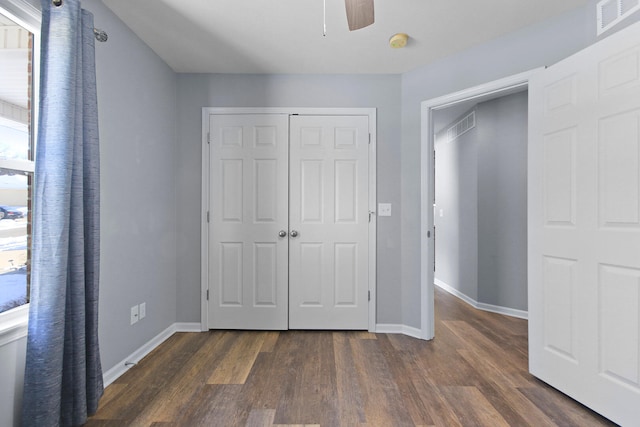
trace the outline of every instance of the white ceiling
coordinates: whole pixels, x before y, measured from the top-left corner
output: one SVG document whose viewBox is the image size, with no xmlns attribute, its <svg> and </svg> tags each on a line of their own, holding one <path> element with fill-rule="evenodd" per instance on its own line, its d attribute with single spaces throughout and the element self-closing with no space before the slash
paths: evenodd
<svg viewBox="0 0 640 427">
<path fill-rule="evenodd" d="M 375 22 L 372 26 L 352 32 L 348 32 L 344 0 L 326 0 L 327 35 L 323 37 L 323 0 L 102 0 L 108 7 L 177 72 L 198 73 L 402 73 L 462 50 L 586 4 L 589 0 L 375 0 Z M 388 39 L 397 32 L 409 33 L 410 39 L 405 49 L 390 49 Z M 96 26 L 105 29 L 111 37 L 118 37 L 96 21 Z"/>
<path fill-rule="evenodd" d="M 586 4 L 590 0 L 375 0 L 376 21 L 372 26 L 352 32 L 348 31 L 344 0 L 326 0 L 327 34 L 323 37 L 323 0 L 103 0 L 131 29 L 177 72 L 206 73 L 389 73 L 394 74 L 406 72 L 446 56 Z M 14 37 L 18 30 L 12 22 L 0 16 L 0 64 L 2 71 L 0 82 L 0 100 L 26 109 L 27 103 L 27 82 L 24 75 L 27 64 L 27 50 L 24 42 L 24 33 Z M 390 49 L 388 39 L 397 32 L 409 33 L 410 39 L 405 49 Z M 105 29 L 114 40 L 118 35 L 97 21 L 95 26 Z"/>
</svg>

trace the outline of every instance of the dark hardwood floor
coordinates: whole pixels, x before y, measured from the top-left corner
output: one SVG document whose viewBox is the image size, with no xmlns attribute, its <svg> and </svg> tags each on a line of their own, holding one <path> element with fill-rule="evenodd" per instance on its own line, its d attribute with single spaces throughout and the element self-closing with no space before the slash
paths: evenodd
<svg viewBox="0 0 640 427">
<path fill-rule="evenodd" d="M 206 333 L 177 333 L 106 389 L 98 411 L 85 425 L 90 426 L 360 426 L 605 426 L 613 424 L 529 375 L 527 371 L 527 321 L 475 310 L 454 297 L 436 290 L 436 339 L 427 342 L 405 336 L 359 332 L 325 332 L 295 331 L 281 332 L 213 331 Z"/>
</svg>

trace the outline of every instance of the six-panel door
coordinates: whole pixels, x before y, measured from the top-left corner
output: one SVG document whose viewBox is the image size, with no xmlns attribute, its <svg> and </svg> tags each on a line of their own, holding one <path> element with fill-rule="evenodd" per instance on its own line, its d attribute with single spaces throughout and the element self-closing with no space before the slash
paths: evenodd
<svg viewBox="0 0 640 427">
<path fill-rule="evenodd" d="M 279 236 L 279 231 L 288 231 L 288 115 L 210 115 L 210 175 L 209 276 L 210 280 L 209 327 L 221 329 L 258 329 L 279 330 L 288 328 L 288 238 Z"/>
<path fill-rule="evenodd" d="M 290 127 L 290 228 L 297 236 L 290 238 L 289 254 L 290 258 L 289 325 L 290 329 L 368 329 L 368 201 L 369 197 L 368 184 L 368 116 L 291 116 Z"/>
<path fill-rule="evenodd" d="M 628 28 L 543 71 L 530 81 L 529 222 L 529 354 L 531 373 L 621 425 L 637 425 L 640 418 L 640 23 Z"/>
<path fill-rule="evenodd" d="M 326 116 L 250 115 L 210 115 L 210 158 L 209 291 L 209 328 L 221 329 L 368 329 L 369 131 L 368 116 Z"/>
</svg>

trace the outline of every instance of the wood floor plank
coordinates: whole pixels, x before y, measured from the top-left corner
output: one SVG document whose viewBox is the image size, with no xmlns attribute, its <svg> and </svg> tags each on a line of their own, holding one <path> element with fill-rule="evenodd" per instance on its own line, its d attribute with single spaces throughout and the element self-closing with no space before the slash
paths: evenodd
<svg viewBox="0 0 640 427">
<path fill-rule="evenodd" d="M 207 384 L 244 384 L 248 375 L 263 344 L 267 333 L 263 332 L 245 332 L 236 340 L 224 358 L 222 358 L 207 381 Z"/>
<path fill-rule="evenodd" d="M 432 425 L 433 421 L 412 380 L 413 373 L 404 362 L 403 353 L 396 351 L 387 335 L 381 335 L 377 342 L 383 356 L 388 364 L 390 372 L 397 386 L 404 405 L 414 425 Z"/>
<path fill-rule="evenodd" d="M 145 360 L 154 360 L 156 365 L 161 369 L 173 360 L 177 354 L 181 354 L 188 353 L 190 348 L 197 348 L 200 344 L 202 337 L 195 336 L 194 334 L 180 333 L 176 333 L 167 339 L 162 345 L 157 347 L 144 358 L 137 363 L 145 363 Z M 155 374 L 146 369 L 142 370 L 136 368 L 136 365 L 132 365 L 125 373 L 114 382 L 114 384 L 121 383 L 127 383 L 132 384 L 146 381 L 148 377 Z"/>
<path fill-rule="evenodd" d="M 246 400 L 253 408 L 264 409 L 276 409 L 286 389 L 291 386 L 290 382 L 293 377 L 290 373 L 298 371 L 300 364 L 300 356 L 304 350 L 301 342 L 296 339 L 298 333 L 284 332 L 279 338 L 273 351 L 259 354 L 254 365 L 254 369 L 250 373 L 245 384 L 245 393 L 242 398 Z"/>
<path fill-rule="evenodd" d="M 275 414 L 275 409 L 253 409 L 249 414 L 248 419 L 246 423 L 246 427 L 272 427 Z"/>
<path fill-rule="evenodd" d="M 245 383 L 244 392 L 241 398 L 246 404 L 255 409 L 260 410 L 275 410 L 282 394 L 282 390 L 286 385 L 288 381 L 281 379 L 287 377 L 288 373 L 287 369 L 283 367 L 273 353 L 260 353 L 256 358 L 253 368 L 248 377 Z"/>
<path fill-rule="evenodd" d="M 336 381 L 339 419 L 342 425 L 351 425 L 355 426 L 364 423 L 366 420 L 364 412 L 363 398 L 359 387 L 355 386 L 358 382 L 358 378 L 352 350 L 350 343 L 351 339 L 360 339 L 355 337 L 351 333 L 337 332 L 333 334 L 334 353 L 336 369 Z"/>
<path fill-rule="evenodd" d="M 549 416 L 557 426 L 566 427 L 577 427 L 588 426 L 592 427 L 601 426 L 614 426 L 617 425 L 601 417 L 597 416 L 592 412 L 587 410 L 581 405 L 545 384 L 540 383 L 538 387 L 534 387 L 520 388 L 519 390 L 539 408 Z"/>
<path fill-rule="evenodd" d="M 98 412 L 102 410 L 112 402 L 112 401 L 120 396 L 122 396 L 129 387 L 129 383 L 114 383 L 104 389 L 104 393 L 102 397 L 99 402 Z"/>
<path fill-rule="evenodd" d="M 177 424 L 182 426 L 197 427 L 215 427 L 242 426 L 246 424 L 249 416 L 250 410 L 242 405 L 238 405 L 243 389 L 242 385 L 236 384 L 213 385 L 207 384 L 193 397 L 189 405 L 182 411 L 177 419 Z"/>
<path fill-rule="evenodd" d="M 430 416 L 436 426 L 459 427 L 464 426 L 453 408 L 458 403 L 448 401 L 446 397 L 442 394 L 440 390 L 423 377 L 414 377 L 413 381 L 415 386 L 424 402 L 429 412 Z"/>
<path fill-rule="evenodd" d="M 132 421 L 132 425 L 148 425 L 153 422 L 172 422 L 189 406 L 193 396 L 197 394 L 204 385 L 206 379 L 215 367 L 218 361 L 227 353 L 228 349 L 237 338 L 238 334 L 223 332 L 209 333 L 209 338 L 178 370 L 174 380 L 161 390 L 153 400 L 142 407 L 138 408 Z"/>
<path fill-rule="evenodd" d="M 466 347 L 457 351 L 460 356 L 477 372 L 487 381 L 504 384 L 508 388 L 525 387 L 531 384 L 532 378 L 525 370 L 524 366 L 513 368 L 506 367 L 502 358 L 498 357 L 494 357 L 489 353 L 485 352 L 482 348 L 470 342 Z"/>
<path fill-rule="evenodd" d="M 365 332 L 286 331 L 276 332 L 217 331 L 175 334 L 106 389 L 97 413 L 85 425 L 91 427 L 139 426 L 172 427 L 213 426 L 235 427 L 292 426 L 352 427 L 421 426 L 456 427 L 479 426 L 585 427 L 612 426 L 610 422 L 528 374 L 526 351 L 526 321 L 479 311 L 443 292 L 436 291 L 436 338 L 429 342 L 402 335 L 372 334 Z M 206 384 L 210 380 L 239 384 Z"/>
<path fill-rule="evenodd" d="M 457 350 L 468 363 L 476 369 L 485 379 L 484 384 L 479 386 L 485 397 L 497 408 L 510 425 L 544 427 L 550 427 L 554 425 L 552 421 L 542 411 L 523 395 L 517 391 L 517 387 L 527 383 L 523 381 L 514 381 L 513 376 L 502 371 L 493 360 L 488 359 L 478 352 L 467 349 Z M 527 414 L 527 419 L 523 418 L 520 414 Z"/>
<path fill-rule="evenodd" d="M 507 347 L 502 347 L 489 339 L 468 323 L 464 321 L 442 321 L 443 325 L 449 329 L 457 335 L 469 345 L 471 345 L 475 352 L 490 360 L 494 360 L 499 361 L 500 369 L 514 378 L 521 377 L 520 375 L 527 366 L 526 360 L 521 360 L 517 354 L 512 352 L 507 351 Z"/>
<path fill-rule="evenodd" d="M 458 352 L 456 348 L 445 343 L 439 342 L 431 347 L 421 348 L 415 356 L 409 352 L 403 352 L 403 358 L 415 357 L 415 362 L 419 369 L 420 375 L 426 376 L 433 385 L 438 387 L 443 386 L 468 386 L 477 385 L 482 382 L 482 377 Z M 451 368 L 455 365 L 455 369 Z"/>
<path fill-rule="evenodd" d="M 402 397 L 397 385 L 394 380 L 384 356 L 380 350 L 378 340 L 350 340 L 354 355 L 354 361 L 359 378 L 358 383 L 363 396 L 366 424 L 375 425 L 413 425 L 412 420 L 402 404 Z"/>
<path fill-rule="evenodd" d="M 92 418 L 94 419 L 90 419 L 83 425 L 86 427 L 120 427 L 124 424 L 123 420 L 113 419 L 106 420 L 102 419 L 98 419 Z"/>
<path fill-rule="evenodd" d="M 274 349 L 279 338 L 280 332 L 276 331 L 271 331 L 267 332 L 264 332 L 264 341 L 262 346 L 259 352 L 272 352 Z"/>
<path fill-rule="evenodd" d="M 333 337 L 331 332 L 304 332 L 294 331 L 287 334 L 300 342 L 300 351 L 290 359 L 288 386 L 282 389 L 282 395 L 277 407 L 274 423 L 281 424 L 311 424 L 338 425 L 335 358 L 333 351 Z"/>
<path fill-rule="evenodd" d="M 169 340 L 157 348 L 137 365 L 132 368 L 121 377 L 122 382 L 127 384 L 126 389 L 109 401 L 94 415 L 93 419 L 118 419 L 127 420 L 135 418 L 140 412 L 154 401 L 160 393 L 173 384 L 180 371 L 191 357 L 191 352 L 200 346 L 210 341 L 208 334 L 191 334 L 178 336 L 178 340 Z M 135 401 L 135 405 L 130 404 Z"/>
<path fill-rule="evenodd" d="M 510 427 L 507 422 L 498 412 L 484 396 L 477 387 L 470 386 L 464 387 L 444 387 L 440 388 L 443 395 L 450 401 L 456 401 L 457 403 L 454 407 L 454 411 L 458 414 L 459 418 L 464 426 L 481 426 L 504 427 Z"/>
<path fill-rule="evenodd" d="M 484 384 L 478 387 L 483 396 L 490 402 L 507 422 L 510 426 L 551 427 L 555 426 L 552 420 L 542 411 L 519 392 L 508 388 L 503 388 L 495 384 Z"/>
<path fill-rule="evenodd" d="M 273 427 L 321 427 L 321 425 L 319 424 L 274 424 Z"/>
<path fill-rule="evenodd" d="M 424 370 L 423 363 L 429 363 L 429 361 L 424 361 L 417 357 L 406 357 L 406 354 L 411 352 L 405 352 L 405 364 L 412 374 L 411 378 L 417 393 L 425 405 L 431 419 L 436 426 L 458 427 L 462 427 L 462 423 L 452 408 L 457 402 L 449 402 L 434 383 L 433 379 L 424 374 Z"/>
<path fill-rule="evenodd" d="M 366 331 L 352 331 L 349 333 L 352 338 L 359 339 L 369 339 L 373 340 L 377 339 L 377 334 Z"/>
</svg>

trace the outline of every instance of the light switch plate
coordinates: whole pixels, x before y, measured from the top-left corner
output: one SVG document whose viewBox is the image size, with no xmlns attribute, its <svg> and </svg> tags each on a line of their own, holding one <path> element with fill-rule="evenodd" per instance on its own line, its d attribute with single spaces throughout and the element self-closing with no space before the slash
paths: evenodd
<svg viewBox="0 0 640 427">
<path fill-rule="evenodd" d="M 378 206 L 378 216 L 391 216 L 391 207 L 392 207 L 391 203 L 379 203 Z"/>
<path fill-rule="evenodd" d="M 132 325 L 138 322 L 139 318 L 139 309 L 138 305 L 134 305 L 136 306 L 131 307 L 131 315 L 130 324 Z"/>
</svg>

